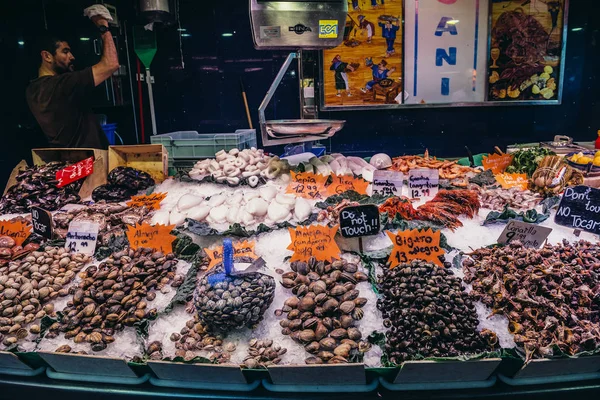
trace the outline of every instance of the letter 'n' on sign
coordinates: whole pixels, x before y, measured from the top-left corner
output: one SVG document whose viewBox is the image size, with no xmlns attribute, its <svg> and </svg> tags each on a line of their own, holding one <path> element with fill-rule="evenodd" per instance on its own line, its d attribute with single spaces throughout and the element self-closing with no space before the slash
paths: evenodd
<svg viewBox="0 0 600 400">
<path fill-rule="evenodd" d="M 457 48 L 455 47 L 450 47 L 449 50 L 449 55 L 448 52 L 447 53 L 445 49 L 440 48 L 436 49 L 436 66 L 442 66 L 444 61 L 445 61 L 450 65 L 456 65 L 457 59 Z"/>
</svg>

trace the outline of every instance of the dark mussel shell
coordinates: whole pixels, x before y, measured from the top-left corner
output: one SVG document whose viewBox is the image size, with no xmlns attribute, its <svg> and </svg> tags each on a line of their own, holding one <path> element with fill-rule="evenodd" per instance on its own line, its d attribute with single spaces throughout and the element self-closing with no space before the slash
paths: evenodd
<svg viewBox="0 0 600 400">
<path fill-rule="evenodd" d="M 137 191 L 144 190 L 156 184 L 155 182 L 149 174 L 145 172 L 129 167 L 117 167 L 110 172 L 108 176 L 108 182 L 114 185 L 117 185 L 129 188 Z"/>
<path fill-rule="evenodd" d="M 110 184 L 105 184 L 107 185 L 102 185 L 94 189 L 92 193 L 92 199 L 97 202 L 103 200 L 107 202 L 119 202 L 127 200 L 137 193 L 137 191 L 127 187 Z"/>
</svg>

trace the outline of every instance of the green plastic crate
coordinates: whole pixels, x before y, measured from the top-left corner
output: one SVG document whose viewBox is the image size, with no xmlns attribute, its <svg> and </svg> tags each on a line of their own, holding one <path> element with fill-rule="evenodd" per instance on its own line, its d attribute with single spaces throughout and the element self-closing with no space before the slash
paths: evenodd
<svg viewBox="0 0 600 400">
<path fill-rule="evenodd" d="M 151 136 L 151 144 L 162 144 L 167 149 L 169 156 L 169 161 L 180 159 L 191 160 L 197 160 L 214 157 L 215 153 L 221 150 L 229 151 L 234 148 L 242 150 L 257 146 L 256 131 L 248 129 L 246 130 L 236 130 L 235 133 L 214 133 L 200 134 L 196 131 L 183 131 Z"/>
</svg>

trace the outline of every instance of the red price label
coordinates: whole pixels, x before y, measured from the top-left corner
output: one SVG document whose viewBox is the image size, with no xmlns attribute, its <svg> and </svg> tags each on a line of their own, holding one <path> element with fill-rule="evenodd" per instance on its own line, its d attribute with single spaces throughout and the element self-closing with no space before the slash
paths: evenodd
<svg viewBox="0 0 600 400">
<path fill-rule="evenodd" d="M 61 188 L 67 185 L 76 181 L 84 178 L 92 174 L 93 172 L 94 156 L 74 164 L 66 167 L 56 172 L 56 179 L 58 182 L 57 187 Z"/>
</svg>

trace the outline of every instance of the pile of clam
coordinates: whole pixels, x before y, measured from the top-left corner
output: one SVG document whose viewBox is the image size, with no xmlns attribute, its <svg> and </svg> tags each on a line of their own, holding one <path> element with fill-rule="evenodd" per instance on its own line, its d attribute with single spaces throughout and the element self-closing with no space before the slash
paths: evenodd
<svg viewBox="0 0 600 400">
<path fill-rule="evenodd" d="M 194 301 L 200 320 L 210 328 L 217 332 L 225 333 L 235 329 L 239 329 L 244 327 L 253 328 L 262 320 L 265 312 L 273 301 L 275 286 L 275 280 L 270 276 L 256 272 L 233 275 L 227 275 L 219 270 L 205 276 L 198 285 L 194 295 Z"/>
<path fill-rule="evenodd" d="M 463 263 L 465 281 L 473 286 L 472 295 L 491 308 L 494 313 L 506 316 L 509 321 L 508 329 L 517 345 L 525 354 L 526 360 L 567 354 L 572 356 L 585 351 L 593 351 L 600 348 L 600 246 L 583 241 L 570 244 L 566 240 L 561 244 L 554 246 L 547 244 L 542 249 L 526 248 L 518 241 L 511 241 L 509 245 L 502 247 L 477 249 Z"/>
<path fill-rule="evenodd" d="M 270 157 L 264 154 L 264 151 L 253 148 L 243 150 L 233 149 L 228 152 L 222 150 L 215 154 L 215 159 L 206 159 L 198 162 L 189 173 L 190 178 L 197 180 L 202 180 L 210 176 L 218 183 L 226 183 L 233 186 L 246 182 L 252 187 L 256 187 L 262 181 L 275 179 L 280 175 L 289 171 L 289 164 L 281 160 L 277 157 Z"/>
<path fill-rule="evenodd" d="M 176 207 L 170 210 L 160 210 L 153 216 L 153 223 L 180 225 L 187 218 L 213 225 L 238 223 L 244 226 L 251 226 L 263 223 L 269 226 L 287 221 L 295 220 L 299 222 L 305 221 L 312 214 L 312 206 L 307 200 L 283 193 L 278 193 L 278 189 L 274 186 L 264 186 L 258 190 L 246 191 L 239 189 L 229 194 L 217 194 L 207 199 L 191 194 L 185 194 L 178 201 Z"/>
<path fill-rule="evenodd" d="M 64 339 L 72 339 L 76 343 L 89 343 L 95 352 L 104 350 L 108 344 L 114 342 L 114 334 L 145 319 L 154 319 L 157 315 L 157 309 L 148 306 L 156 297 L 156 290 L 169 289 L 167 285 L 176 277 L 175 273 L 178 262 L 173 254 L 165 254 L 147 249 L 132 250 L 128 248 L 112 255 L 98 266 L 91 266 L 80 274 L 82 281 L 64 310 L 62 319 L 51 326 L 46 336 L 50 338 L 57 337 L 60 332 L 65 332 Z"/>
<path fill-rule="evenodd" d="M 0 268 L 0 339 L 5 346 L 10 346 L 28 337 L 29 333 L 36 335 L 40 333 L 39 322 L 44 316 L 54 316 L 54 308 L 52 301 L 58 297 L 64 297 L 68 295 L 68 290 L 64 287 L 73 280 L 76 274 L 86 263 L 90 261 L 90 257 L 80 254 L 70 254 L 63 248 L 49 248 L 43 252 L 35 251 L 25 258 L 18 261 L 11 261 Z"/>
<path fill-rule="evenodd" d="M 278 316 L 287 313 L 287 318 L 280 321 L 283 333 L 304 346 L 307 352 L 314 355 L 305 360 L 306 364 L 339 363 L 348 363 L 351 355 L 358 352 L 365 352 L 371 347 L 365 342 L 360 342 L 362 335 L 359 329 L 354 326 L 356 321 L 362 319 L 364 315 L 362 308 L 367 302 L 366 298 L 359 297 L 360 293 L 356 288 L 357 283 L 368 280 L 367 275 L 359 271 L 357 265 L 343 260 L 337 260 L 332 263 L 319 261 L 312 258 L 307 262 L 291 262 L 292 271 L 282 274 L 282 285 L 292 290 L 294 296 L 287 299 L 282 309 L 274 311 Z"/>
<path fill-rule="evenodd" d="M 149 218 L 149 210 L 145 207 L 130 207 L 120 204 L 109 204 L 101 202 L 102 203 L 96 203 L 84 208 L 74 208 L 65 212 L 58 212 L 53 215 L 54 229 L 54 233 L 62 238 L 66 237 L 70 223 L 75 221 L 78 222 L 93 222 L 99 224 L 99 230 L 98 241 L 99 245 L 108 245 L 111 239 L 115 237 L 125 236 L 128 225 L 134 226 L 143 222 Z"/>
<path fill-rule="evenodd" d="M 202 351 L 211 353 L 209 357 L 210 360 L 217 363 L 227 363 L 230 359 L 230 355 L 237 347 L 232 343 L 224 343 L 222 334 L 213 334 L 205 325 L 201 323 L 197 315 L 195 315 L 194 319 L 188 320 L 183 328 L 178 332 L 172 333 L 169 338 L 174 344 L 176 349 L 175 353 L 175 357 L 180 357 L 187 361 L 190 361 L 198 356 L 197 352 Z M 150 352 L 150 359 L 154 355 Z"/>
<path fill-rule="evenodd" d="M 266 368 L 270 366 L 279 364 L 281 362 L 281 358 L 287 351 L 287 349 L 273 343 L 272 339 L 259 340 L 253 337 L 249 343 L 248 355 L 244 360 L 242 367 L 250 369 Z"/>
<path fill-rule="evenodd" d="M 383 324 L 387 329 L 385 350 L 391 363 L 398 364 L 411 359 L 433 357 L 452 357 L 460 355 L 477 354 L 492 350 L 497 344 L 496 334 L 489 331 L 478 332 L 478 318 L 472 301 L 464 290 L 460 279 L 449 269 L 418 261 L 408 264 L 403 264 L 393 269 L 385 268 L 379 279 L 379 286 L 382 296 L 377 303 L 377 307 L 382 313 L 384 319 Z"/>
<path fill-rule="evenodd" d="M 21 214 L 30 212 L 31 207 L 40 207 L 49 211 L 54 211 L 67 204 L 79 203 L 80 199 L 78 193 L 83 183 L 83 180 L 79 180 L 61 188 L 57 188 L 56 172 L 64 168 L 69 165 L 64 162 L 52 162 L 44 165 L 29 167 L 19 173 L 15 179 L 19 182 L 10 188 L 0 200 L 0 214 L 4 214 L 17 213 Z"/>
</svg>

